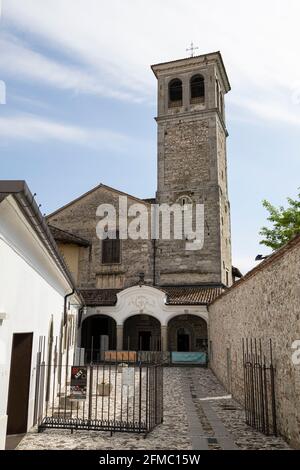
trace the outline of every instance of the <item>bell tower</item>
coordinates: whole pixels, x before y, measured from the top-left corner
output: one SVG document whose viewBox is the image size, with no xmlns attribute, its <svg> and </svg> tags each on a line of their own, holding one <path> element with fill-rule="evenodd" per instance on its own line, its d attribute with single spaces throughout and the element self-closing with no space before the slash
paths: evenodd
<svg viewBox="0 0 300 470">
<path fill-rule="evenodd" d="M 157 204 L 168 204 L 190 202 L 204 205 L 204 244 L 201 250 L 187 251 L 185 240 L 157 240 L 156 259 L 156 276 L 158 285 L 185 285 L 218 284 L 231 285 L 232 281 L 230 216 L 230 207 L 228 197 L 226 143 L 227 137 L 224 96 L 231 89 L 220 52 L 216 52 L 154 65 L 152 69 L 158 81 L 158 114 L 156 119 L 158 127 L 158 153 Z"/>
</svg>

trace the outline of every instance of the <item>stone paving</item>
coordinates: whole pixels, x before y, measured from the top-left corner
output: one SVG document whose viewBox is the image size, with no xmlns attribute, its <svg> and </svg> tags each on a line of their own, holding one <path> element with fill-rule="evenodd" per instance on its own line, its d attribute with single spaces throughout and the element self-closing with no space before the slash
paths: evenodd
<svg viewBox="0 0 300 470">
<path fill-rule="evenodd" d="M 153 430 L 145 439 L 143 435 L 124 433 L 116 433 L 112 436 L 106 432 L 84 431 L 76 431 L 72 434 L 66 430 L 48 430 L 39 434 L 35 428 L 26 435 L 17 448 L 18 450 L 41 449 L 59 449 L 138 450 L 198 450 L 207 449 L 211 450 L 230 449 L 290 449 L 283 439 L 264 435 L 247 426 L 244 421 L 244 413 L 242 407 L 235 401 L 231 399 L 210 370 L 202 368 L 193 368 L 183 367 L 181 368 L 164 368 L 164 422 Z"/>
</svg>

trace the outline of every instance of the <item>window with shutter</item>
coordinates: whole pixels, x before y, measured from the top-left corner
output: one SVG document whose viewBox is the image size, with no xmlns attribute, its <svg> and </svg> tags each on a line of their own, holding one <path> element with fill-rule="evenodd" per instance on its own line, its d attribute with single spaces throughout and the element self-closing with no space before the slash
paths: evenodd
<svg viewBox="0 0 300 470">
<path fill-rule="evenodd" d="M 116 235 L 116 239 L 112 239 L 108 238 L 104 240 L 102 240 L 102 263 L 105 264 L 116 264 L 120 263 L 120 245 L 119 232 L 117 231 Z"/>
</svg>

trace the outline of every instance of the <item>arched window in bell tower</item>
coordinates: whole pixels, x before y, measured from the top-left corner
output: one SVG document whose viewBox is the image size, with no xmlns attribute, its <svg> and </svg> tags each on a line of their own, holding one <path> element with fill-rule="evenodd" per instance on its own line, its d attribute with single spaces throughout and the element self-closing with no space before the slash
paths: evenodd
<svg viewBox="0 0 300 470">
<path fill-rule="evenodd" d="M 182 104 L 182 81 L 179 79 L 173 79 L 169 84 L 169 107 L 174 107 L 183 105 Z"/>
<path fill-rule="evenodd" d="M 204 77 L 201 75 L 196 75 L 191 78 L 190 83 L 190 91 L 191 103 L 204 103 L 205 95 L 205 86 Z"/>
</svg>

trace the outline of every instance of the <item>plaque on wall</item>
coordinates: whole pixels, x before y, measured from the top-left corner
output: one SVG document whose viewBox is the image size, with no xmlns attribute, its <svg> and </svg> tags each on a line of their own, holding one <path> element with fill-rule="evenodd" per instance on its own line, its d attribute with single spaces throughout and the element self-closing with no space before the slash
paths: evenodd
<svg viewBox="0 0 300 470">
<path fill-rule="evenodd" d="M 71 389 L 70 398 L 73 399 L 84 400 L 86 399 L 87 387 L 87 368 L 83 366 L 72 366 L 71 371 Z"/>
</svg>

